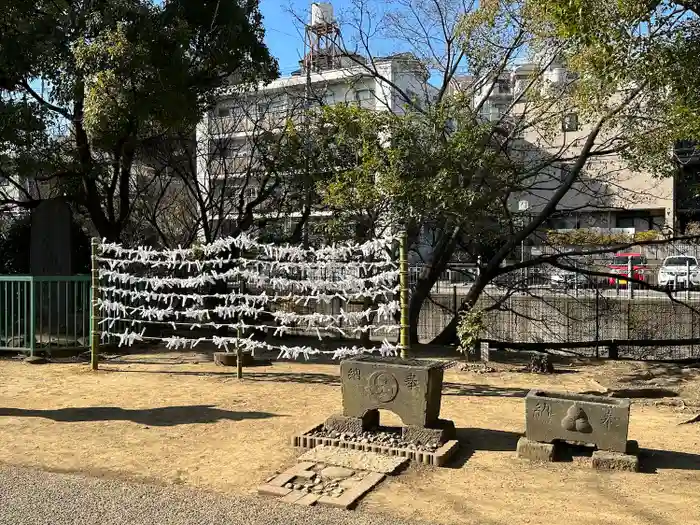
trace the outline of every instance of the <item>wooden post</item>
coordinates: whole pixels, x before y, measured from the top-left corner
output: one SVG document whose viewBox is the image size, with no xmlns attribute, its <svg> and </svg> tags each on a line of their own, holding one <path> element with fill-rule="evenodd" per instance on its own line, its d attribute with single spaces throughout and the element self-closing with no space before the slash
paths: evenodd
<svg viewBox="0 0 700 525">
<path fill-rule="evenodd" d="M 400 236 L 399 245 L 399 268 L 400 302 L 400 338 L 399 343 L 401 351 L 401 358 L 404 359 L 407 357 L 407 352 L 410 348 L 409 333 L 409 318 L 408 311 L 409 305 L 408 290 L 409 286 L 408 271 L 407 248 L 407 234 L 404 230 Z"/>
<path fill-rule="evenodd" d="M 243 379 L 243 350 L 238 340 L 237 340 L 236 344 L 237 364 L 237 379 Z M 237 328 L 237 338 L 240 339 L 240 328 Z"/>
<path fill-rule="evenodd" d="M 97 303 L 99 296 L 99 279 L 98 256 L 99 240 L 96 238 L 92 238 L 91 243 L 91 306 L 90 325 L 91 335 L 90 339 L 91 357 L 91 366 L 92 370 L 98 370 L 98 361 L 100 340 L 100 336 L 98 327 L 99 319 L 99 308 Z"/>
<path fill-rule="evenodd" d="M 243 350 L 240 344 L 241 332 L 240 326 L 236 330 L 237 339 L 236 344 L 236 354 L 237 358 L 236 362 L 237 366 L 237 379 L 243 379 Z M 239 293 L 241 294 L 245 293 L 245 287 L 244 282 L 241 277 L 239 281 Z M 239 313 L 237 317 L 237 321 L 240 325 L 241 320 L 241 314 Z"/>
</svg>

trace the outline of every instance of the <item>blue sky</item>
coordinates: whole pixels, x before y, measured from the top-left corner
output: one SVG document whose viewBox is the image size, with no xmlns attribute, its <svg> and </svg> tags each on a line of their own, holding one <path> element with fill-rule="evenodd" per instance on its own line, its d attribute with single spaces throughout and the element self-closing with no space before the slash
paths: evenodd
<svg viewBox="0 0 700 525">
<path fill-rule="evenodd" d="M 284 76 L 299 68 L 298 62 L 303 55 L 304 35 L 303 27 L 293 13 L 307 21 L 309 20 L 312 0 L 260 0 L 260 9 L 264 17 L 263 23 L 266 33 L 265 40 L 271 52 L 279 61 L 280 73 Z M 351 0 L 332 0 L 336 17 L 341 20 L 352 6 Z M 391 42 L 377 42 L 378 47 L 374 49 L 374 54 L 389 54 L 394 50 Z M 346 40 L 350 41 L 350 35 L 346 33 Z"/>
</svg>

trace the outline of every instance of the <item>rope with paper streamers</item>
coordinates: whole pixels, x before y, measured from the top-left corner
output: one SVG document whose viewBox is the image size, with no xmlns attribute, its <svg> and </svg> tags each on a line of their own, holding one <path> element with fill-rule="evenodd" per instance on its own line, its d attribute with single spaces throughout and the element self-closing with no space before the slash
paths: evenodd
<svg viewBox="0 0 700 525">
<path fill-rule="evenodd" d="M 198 247 L 157 250 L 147 247 L 127 248 L 115 243 L 100 242 L 93 262 L 97 267 L 100 285 L 96 306 L 99 310 L 101 339 L 115 338 L 121 346 L 149 340 L 161 341 L 168 349 L 192 349 L 202 342 L 210 342 L 226 352 L 239 348 L 251 353 L 262 350 L 279 352 L 279 358 L 296 358 L 301 355 L 330 354 L 335 358 L 379 351 L 382 355 L 396 355 L 396 346 L 388 342 L 388 338 L 397 335 L 400 328 L 395 319 L 401 307 L 395 298 L 398 291 L 398 264 L 394 257 L 396 236 L 387 236 L 360 244 L 348 243 L 329 245 L 318 248 L 265 244 L 245 234 Z M 334 350 L 324 350 L 307 346 L 277 346 L 255 339 L 256 332 L 266 331 L 280 337 L 300 329 L 314 334 L 322 341 L 324 336 L 354 337 L 363 333 L 384 337 L 380 348 L 345 347 Z M 147 327 L 155 325 L 181 331 L 175 335 L 157 337 L 146 335 Z M 335 302 L 341 305 L 336 313 L 320 312 L 300 313 L 294 309 L 328 307 Z M 207 329 L 218 335 L 195 337 L 195 329 Z M 363 304 L 361 311 L 349 311 L 350 302 Z M 183 336 L 181 330 L 192 330 L 192 337 Z"/>
</svg>

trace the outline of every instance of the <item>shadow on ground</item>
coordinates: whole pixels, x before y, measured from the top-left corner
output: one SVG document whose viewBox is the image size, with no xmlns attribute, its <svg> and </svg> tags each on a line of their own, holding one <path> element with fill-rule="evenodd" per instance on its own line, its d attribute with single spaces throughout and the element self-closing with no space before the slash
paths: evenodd
<svg viewBox="0 0 700 525">
<path fill-rule="evenodd" d="M 700 455 L 674 451 L 651 449 L 642 448 L 640 451 L 640 471 L 648 473 L 655 473 L 659 470 L 669 469 L 674 470 L 689 470 L 696 471 L 700 470 Z"/>
<path fill-rule="evenodd" d="M 641 448 L 639 452 L 639 461 L 640 471 L 644 473 L 655 473 L 659 470 L 684 470 L 695 471 L 700 470 L 700 455 L 673 451 Z M 559 462 L 573 462 L 580 458 L 590 458 L 596 447 L 577 445 L 564 442 L 560 442 L 557 452 L 557 456 L 556 460 Z"/>
<path fill-rule="evenodd" d="M 458 428 L 456 431 L 456 438 L 460 443 L 460 447 L 453 458 L 449 462 L 445 467 L 457 469 L 463 467 L 466 463 L 476 451 L 499 451 L 511 452 L 515 453 L 518 440 L 523 434 L 513 432 L 489 429 L 475 428 Z"/>
<path fill-rule="evenodd" d="M 202 423 L 213 423 L 221 420 L 238 421 L 249 419 L 265 419 L 280 415 L 262 412 L 239 412 L 220 409 L 210 405 L 160 407 L 151 409 L 125 409 L 118 407 L 73 407 L 43 410 L 14 408 L 0 408 L 0 417 L 33 417 L 44 418 L 59 422 L 117 421 L 129 421 L 148 426 L 171 426 Z"/>
<path fill-rule="evenodd" d="M 528 394 L 528 389 L 495 386 L 480 384 L 462 384 L 446 382 L 443 385 L 442 394 L 450 396 L 465 396 L 488 397 L 504 397 L 523 398 Z"/>
</svg>

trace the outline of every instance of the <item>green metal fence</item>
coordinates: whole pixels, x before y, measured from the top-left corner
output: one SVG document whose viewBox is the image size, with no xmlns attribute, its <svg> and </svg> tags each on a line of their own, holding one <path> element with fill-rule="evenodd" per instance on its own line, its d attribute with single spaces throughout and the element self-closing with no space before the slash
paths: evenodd
<svg viewBox="0 0 700 525">
<path fill-rule="evenodd" d="M 33 355 L 36 350 L 48 351 L 61 348 L 89 348 L 90 342 L 91 285 L 89 275 L 53 277 L 17 276 L 0 276 L 0 350 L 26 352 Z"/>
</svg>

